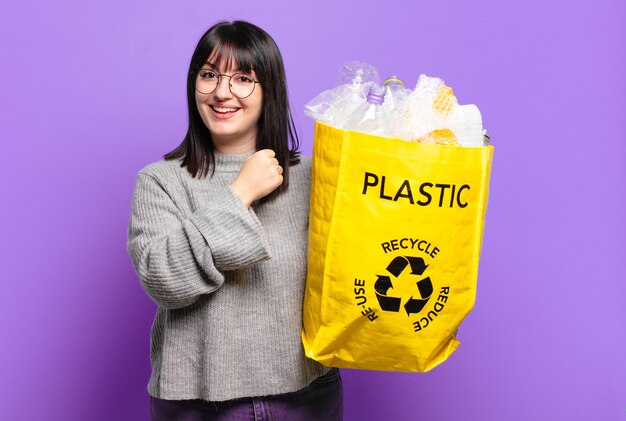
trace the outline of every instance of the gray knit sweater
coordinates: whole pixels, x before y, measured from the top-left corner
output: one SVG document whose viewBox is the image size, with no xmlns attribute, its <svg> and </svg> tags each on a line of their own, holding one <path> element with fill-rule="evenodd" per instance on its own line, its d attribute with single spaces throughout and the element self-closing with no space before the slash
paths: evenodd
<svg viewBox="0 0 626 421">
<path fill-rule="evenodd" d="M 243 397 L 270 395 L 296 391 L 306 386 L 329 369 L 305 357 L 300 337 L 302 324 L 302 305 L 305 280 L 311 158 L 301 157 L 301 163 L 290 167 L 290 184 L 288 190 L 269 203 L 246 208 L 230 187 L 247 155 L 217 155 L 214 176 L 200 179 L 193 178 L 178 160 L 157 162 L 144 167 L 137 176 L 128 231 L 127 248 L 142 286 L 158 306 L 151 334 L 151 354 L 152 372 L 147 391 L 153 396 L 164 399 L 199 399 L 220 401 Z"/>
</svg>

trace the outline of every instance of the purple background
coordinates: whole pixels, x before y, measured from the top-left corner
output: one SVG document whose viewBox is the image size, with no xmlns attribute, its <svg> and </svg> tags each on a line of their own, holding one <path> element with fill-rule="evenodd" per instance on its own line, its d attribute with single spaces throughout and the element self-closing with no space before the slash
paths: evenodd
<svg viewBox="0 0 626 421">
<path fill-rule="evenodd" d="M 178 145 L 186 129 L 185 72 L 196 41 L 206 28 L 220 19 L 246 18 L 266 29 L 276 40 L 284 56 L 293 106 L 306 154 L 311 153 L 313 124 L 302 113 L 304 103 L 333 84 L 338 67 L 345 61 L 356 58 L 376 65 L 384 77 L 395 73 L 413 86 L 420 72 L 444 78 L 462 103 L 478 103 L 496 147 L 476 306 L 460 330 L 461 347 L 445 364 L 424 375 L 343 370 L 346 420 L 626 420 L 626 284 L 626 117 L 625 5 L 624 1 L 528 0 L 524 2 L 446 0 L 392 3 L 386 10 L 381 2 L 283 2 L 278 0 L 229 2 L 144 0 L 95 2 L 66 0 L 57 2 L 7 1 L 0 5 L 2 164 L 0 338 L 0 418 L 4 420 L 133 420 L 148 419 L 149 329 L 156 307 L 141 289 L 124 247 L 136 171 Z"/>
</svg>

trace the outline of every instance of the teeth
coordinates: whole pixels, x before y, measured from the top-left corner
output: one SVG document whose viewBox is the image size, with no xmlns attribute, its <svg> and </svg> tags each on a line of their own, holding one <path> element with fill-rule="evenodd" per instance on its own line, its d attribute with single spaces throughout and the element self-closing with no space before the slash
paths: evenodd
<svg viewBox="0 0 626 421">
<path fill-rule="evenodd" d="M 238 110 L 235 108 L 221 108 L 214 106 L 212 106 L 213 109 L 218 112 L 222 113 L 233 112 Z"/>
</svg>

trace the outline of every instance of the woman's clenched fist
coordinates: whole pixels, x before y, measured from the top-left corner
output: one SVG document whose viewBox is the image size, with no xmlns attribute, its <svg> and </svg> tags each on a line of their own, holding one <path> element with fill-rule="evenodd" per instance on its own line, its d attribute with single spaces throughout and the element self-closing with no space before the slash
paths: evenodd
<svg viewBox="0 0 626 421">
<path fill-rule="evenodd" d="M 272 192 L 282 184 L 283 180 L 282 174 L 283 170 L 275 157 L 275 151 L 268 149 L 264 149 L 256 152 L 245 160 L 241 168 L 237 177 L 230 186 L 248 208 L 253 202 L 266 196 Z"/>
</svg>

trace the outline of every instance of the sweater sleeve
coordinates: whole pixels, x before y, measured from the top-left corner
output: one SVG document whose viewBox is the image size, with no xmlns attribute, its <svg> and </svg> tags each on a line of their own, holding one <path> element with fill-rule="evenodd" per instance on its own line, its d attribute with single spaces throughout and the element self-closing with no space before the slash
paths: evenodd
<svg viewBox="0 0 626 421">
<path fill-rule="evenodd" d="M 156 303 L 165 308 L 180 308 L 194 303 L 201 295 L 213 292 L 224 283 L 223 271 L 242 268 L 270 258 L 268 243 L 260 223 L 252 209 L 246 208 L 229 186 L 225 186 L 212 197 L 210 202 L 187 218 L 182 214 L 171 197 L 156 178 L 149 174 L 141 172 L 137 176 L 128 231 L 127 249 L 143 288 Z"/>
</svg>

